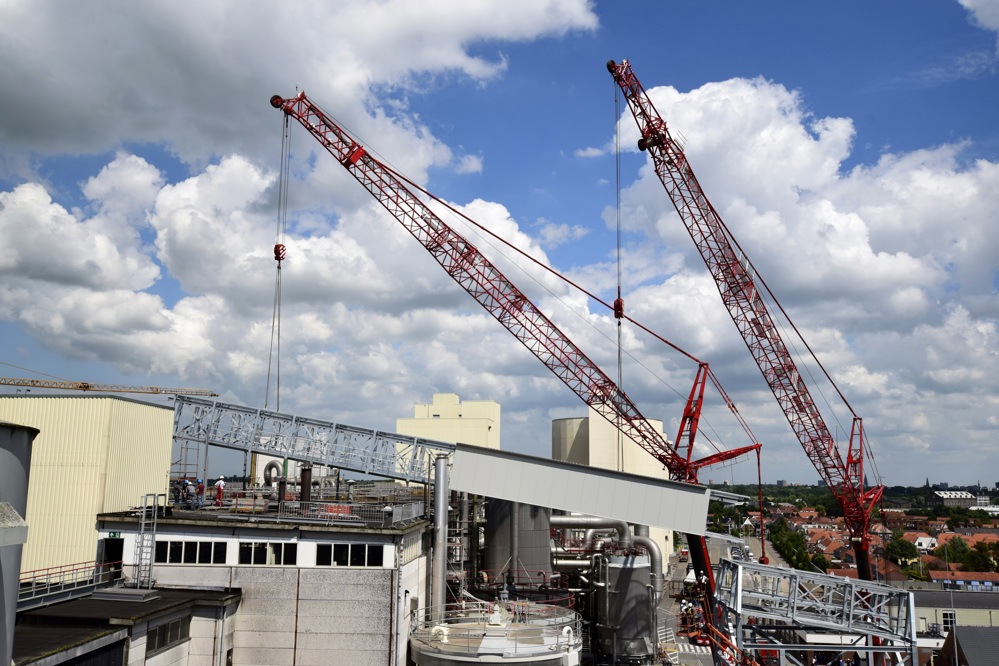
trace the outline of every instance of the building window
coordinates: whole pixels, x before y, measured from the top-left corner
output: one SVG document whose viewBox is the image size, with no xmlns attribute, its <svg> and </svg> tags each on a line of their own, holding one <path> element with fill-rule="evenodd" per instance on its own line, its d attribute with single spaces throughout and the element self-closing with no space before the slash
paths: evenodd
<svg viewBox="0 0 999 666">
<path fill-rule="evenodd" d="M 190 632 L 190 616 L 186 616 L 147 630 L 146 650 L 148 655 L 170 648 L 189 638 Z"/>
<path fill-rule="evenodd" d="M 943 629 L 944 631 L 949 633 L 956 624 L 956 611 L 950 610 L 942 611 Z"/>
<path fill-rule="evenodd" d="M 379 544 L 341 544 L 317 544 L 316 561 L 316 566 L 355 567 L 383 567 L 383 546 Z"/>
<path fill-rule="evenodd" d="M 250 565 L 292 566 L 297 564 L 297 543 L 246 542 L 239 542 L 239 564 Z"/>
<path fill-rule="evenodd" d="M 160 564 L 225 564 L 227 546 L 226 542 L 190 541 L 157 541 L 154 550 L 154 562 Z"/>
</svg>

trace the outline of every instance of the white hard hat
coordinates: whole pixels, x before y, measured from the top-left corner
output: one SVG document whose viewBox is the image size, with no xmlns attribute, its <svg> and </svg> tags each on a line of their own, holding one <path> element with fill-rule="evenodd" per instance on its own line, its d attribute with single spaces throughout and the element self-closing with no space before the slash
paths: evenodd
<svg viewBox="0 0 999 666">
<path fill-rule="evenodd" d="M 220 475 L 219 478 L 219 480 L 224 480 L 224 476 Z"/>
</svg>

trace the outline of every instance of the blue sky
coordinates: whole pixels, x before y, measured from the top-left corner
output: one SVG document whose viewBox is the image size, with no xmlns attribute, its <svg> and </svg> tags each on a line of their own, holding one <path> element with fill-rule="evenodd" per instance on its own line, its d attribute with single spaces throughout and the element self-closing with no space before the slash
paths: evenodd
<svg viewBox="0 0 999 666">
<path fill-rule="evenodd" d="M 352 1 L 331 6 L 270 3 L 108 2 L 84 9 L 53 2 L 0 4 L 5 67 L 0 73 L 0 364 L 0 374 L 144 385 L 212 387 L 232 401 L 263 407 L 274 278 L 275 203 L 281 120 L 267 98 L 303 89 L 385 160 L 505 238 L 609 301 L 616 291 L 615 120 L 620 111 L 624 292 L 630 315 L 710 364 L 764 446 L 764 479 L 814 482 L 817 478 L 727 316 L 690 240 L 635 143 L 635 124 L 617 102 L 606 60 L 628 58 L 669 126 L 682 134 L 701 185 L 864 421 L 882 478 L 890 484 L 999 482 L 994 446 L 999 433 L 997 331 L 999 136 L 999 4 L 992 2 L 694 3 L 513 0 L 467 3 Z M 548 455 L 551 419 L 584 414 L 584 406 L 444 275 L 427 254 L 303 132 L 295 132 L 283 301 L 281 409 L 385 430 L 437 391 L 502 403 L 504 449 Z M 613 317 L 547 276 L 521 272 L 522 260 L 482 247 L 610 376 L 617 376 Z M 695 369 L 688 362 L 632 330 L 625 330 L 625 387 L 648 418 L 662 419 L 671 438 Z M 716 404 L 710 438 L 723 447 L 746 443 Z M 756 465 L 746 463 L 701 475 L 712 480 L 752 481 Z M 837 435 L 843 417 L 833 403 L 827 417 Z"/>
</svg>

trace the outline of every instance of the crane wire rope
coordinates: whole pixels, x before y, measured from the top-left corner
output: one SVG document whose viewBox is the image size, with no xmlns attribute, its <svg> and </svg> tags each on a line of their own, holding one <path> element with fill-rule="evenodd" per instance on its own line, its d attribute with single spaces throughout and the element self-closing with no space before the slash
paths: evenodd
<svg viewBox="0 0 999 666">
<path fill-rule="evenodd" d="M 622 234 L 621 211 L 621 155 L 620 132 L 620 87 L 614 84 L 615 92 L 614 117 L 615 121 L 615 174 L 616 248 L 617 296 L 614 302 L 614 312 L 616 321 L 617 337 L 617 360 L 618 386 L 623 392 L 624 388 L 623 380 L 622 335 L 623 302 L 621 285 L 622 281 Z M 624 471 L 623 461 L 624 451 L 623 434 L 621 430 L 617 428 L 617 448 L 619 464 L 619 471 Z"/>
<path fill-rule="evenodd" d="M 598 334 L 613 343 L 610 337 L 580 313 L 560 296 L 513 260 L 499 247 L 489 239 L 494 239 L 542 270 L 611 311 L 616 310 L 614 306 L 515 245 L 470 217 L 394 168 L 389 160 L 375 149 L 365 145 L 365 150 L 373 157 L 377 158 L 382 167 L 393 176 L 443 208 L 466 228 L 502 256 L 523 275 L 527 277 L 562 305 L 574 316 Z M 622 312 L 622 317 L 652 337 L 696 363 L 703 364 L 699 359 L 669 340 Z M 717 378 L 709 371 L 712 383 L 723 396 L 725 403 L 752 442 L 758 441 L 735 405 L 728 397 Z M 623 349 L 624 354 L 682 400 L 686 399 L 684 393 L 670 384 L 654 370 L 630 353 Z M 332 119 L 347 132 L 357 136 L 348 125 L 313 102 L 323 113 Z M 705 414 L 701 419 L 701 423 L 717 434 Z M 715 443 L 711 441 L 711 447 L 719 450 Z"/>
<path fill-rule="evenodd" d="M 608 309 L 613 311 L 615 307 L 570 279 L 484 226 L 397 171 L 383 163 L 384 167 L 396 177 L 442 206 L 459 221 L 465 224 L 470 231 L 509 261 L 511 265 L 545 291 L 554 299 L 564 306 L 566 310 L 613 345 L 613 339 L 600 329 L 546 285 L 511 259 L 490 238 L 509 248 L 554 277 Z M 702 363 L 699 359 L 641 323 L 624 314 L 622 317 L 644 332 L 696 363 Z M 672 385 L 646 364 L 625 349 L 623 354 L 642 368 L 681 400 L 685 399 L 685 394 Z M 712 382 L 725 397 L 726 405 L 735 416 L 751 441 L 758 441 L 734 404 L 728 398 L 716 377 L 711 373 Z M 702 425 L 717 433 L 707 416 L 703 415 L 700 420 Z M 716 451 L 720 451 L 719 446 L 706 437 Z"/>
<path fill-rule="evenodd" d="M 277 222 L 274 250 L 274 258 L 276 262 L 275 281 L 270 342 L 267 371 L 264 407 L 268 409 L 271 390 L 272 368 L 274 377 L 275 393 L 275 410 L 280 412 L 280 343 L 281 321 L 282 263 L 286 256 L 285 238 L 287 222 L 290 157 L 290 118 L 284 115 L 278 191 Z"/>
</svg>

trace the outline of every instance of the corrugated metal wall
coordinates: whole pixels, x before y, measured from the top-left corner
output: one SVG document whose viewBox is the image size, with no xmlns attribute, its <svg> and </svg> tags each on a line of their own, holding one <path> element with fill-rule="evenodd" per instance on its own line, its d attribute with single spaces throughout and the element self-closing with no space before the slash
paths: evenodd
<svg viewBox="0 0 999 666">
<path fill-rule="evenodd" d="M 95 556 L 97 537 L 95 523 L 96 513 L 123 510 L 139 504 L 144 493 L 164 492 L 169 471 L 172 443 L 173 409 L 115 397 L 67 397 L 0 396 L 0 419 L 37 428 L 40 432 L 33 445 L 26 520 L 29 526 L 28 541 L 22 555 L 22 572 L 92 560 Z"/>
</svg>

